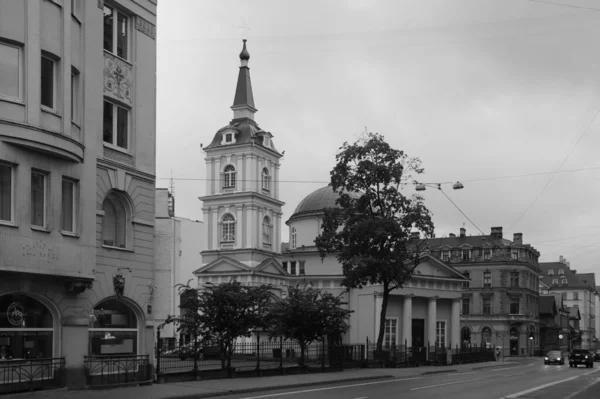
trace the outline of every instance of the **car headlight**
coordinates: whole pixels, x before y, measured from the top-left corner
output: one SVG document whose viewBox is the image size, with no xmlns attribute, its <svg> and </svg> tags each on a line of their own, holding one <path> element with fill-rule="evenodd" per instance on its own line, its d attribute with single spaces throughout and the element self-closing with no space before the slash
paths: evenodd
<svg viewBox="0 0 600 399">
<path fill-rule="evenodd" d="M 556 360 L 560 361 L 561 359 L 559 356 Z"/>
<path fill-rule="evenodd" d="M 548 360 L 548 357 L 545 357 L 545 360 Z"/>
</svg>

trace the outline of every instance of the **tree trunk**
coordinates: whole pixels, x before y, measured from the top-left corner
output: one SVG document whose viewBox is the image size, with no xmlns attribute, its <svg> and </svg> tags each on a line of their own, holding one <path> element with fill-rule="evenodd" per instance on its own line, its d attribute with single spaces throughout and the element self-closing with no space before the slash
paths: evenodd
<svg viewBox="0 0 600 399">
<path fill-rule="evenodd" d="M 381 355 L 383 342 L 385 330 L 386 314 L 389 296 L 389 283 L 385 282 L 383 285 L 383 295 L 381 309 L 380 317 L 379 330 L 376 347 L 376 352 L 380 357 Z"/>
<path fill-rule="evenodd" d="M 303 368 L 304 366 L 304 362 L 305 344 L 303 343 L 301 343 L 300 346 L 301 351 L 300 364 Z"/>
</svg>

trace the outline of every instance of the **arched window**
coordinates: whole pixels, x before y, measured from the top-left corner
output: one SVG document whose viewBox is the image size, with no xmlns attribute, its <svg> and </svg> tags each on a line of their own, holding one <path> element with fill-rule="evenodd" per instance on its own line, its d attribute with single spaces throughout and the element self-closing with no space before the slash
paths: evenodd
<svg viewBox="0 0 600 399">
<path fill-rule="evenodd" d="M 0 296 L 0 331 L 0 360 L 48 358 L 53 357 L 53 318 L 49 309 L 40 302 L 33 298 L 22 294 L 8 294 Z"/>
<path fill-rule="evenodd" d="M 548 271 L 548 275 L 554 275 L 554 270 L 553 269 L 549 269 Z"/>
<path fill-rule="evenodd" d="M 294 249 L 296 248 L 297 244 L 297 235 L 296 228 L 294 227 L 292 227 L 291 232 L 291 248 Z"/>
<path fill-rule="evenodd" d="M 567 284 L 568 282 L 567 278 L 563 276 L 561 279 L 561 284 Z"/>
<path fill-rule="evenodd" d="M 223 188 L 235 188 L 236 184 L 236 171 L 234 166 L 232 165 L 228 165 L 224 168 L 223 177 Z"/>
<path fill-rule="evenodd" d="M 115 192 L 110 192 L 104 200 L 103 207 L 104 215 L 102 229 L 102 245 L 120 248 L 126 248 L 127 242 L 127 210 L 125 202 L 123 198 Z"/>
<path fill-rule="evenodd" d="M 130 355 L 137 354 L 138 348 L 138 327 L 137 318 L 129 306 L 115 299 L 110 299 L 99 303 L 94 309 L 89 330 L 89 355 Z"/>
<path fill-rule="evenodd" d="M 235 221 L 234 216 L 228 213 L 223 216 L 222 221 L 222 231 L 221 242 L 234 242 L 236 233 L 235 225 Z"/>
<path fill-rule="evenodd" d="M 263 219 L 262 230 L 263 228 L 262 236 L 263 248 L 271 248 L 272 227 L 270 218 L 266 215 Z"/>
<path fill-rule="evenodd" d="M 484 327 L 482 330 L 482 345 L 489 347 L 491 344 L 492 331 L 491 330 L 489 327 Z"/>
<path fill-rule="evenodd" d="M 270 189 L 270 181 L 271 179 L 269 173 L 268 168 L 264 167 L 262 171 L 262 189 L 266 191 L 269 191 Z"/>
<path fill-rule="evenodd" d="M 469 327 L 465 326 L 461 329 L 461 340 L 463 345 L 469 345 L 471 342 L 471 330 Z"/>
<path fill-rule="evenodd" d="M 564 275 L 564 269 L 559 269 L 558 271 L 558 275 Z"/>
<path fill-rule="evenodd" d="M 558 279 L 553 279 L 552 282 L 552 284 L 558 284 Z"/>
</svg>

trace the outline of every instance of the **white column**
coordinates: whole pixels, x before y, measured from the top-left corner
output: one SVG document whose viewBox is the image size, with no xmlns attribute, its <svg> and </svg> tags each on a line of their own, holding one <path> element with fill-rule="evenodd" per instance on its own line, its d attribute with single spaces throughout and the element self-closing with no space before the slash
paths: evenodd
<svg viewBox="0 0 600 399">
<path fill-rule="evenodd" d="M 451 327 L 450 344 L 454 347 L 460 344 L 460 314 L 461 298 L 455 298 L 452 303 L 451 322 Z"/>
<path fill-rule="evenodd" d="M 236 206 L 236 238 L 235 245 L 236 249 L 242 248 L 242 236 L 244 231 L 243 229 L 244 225 L 243 221 L 242 206 L 243 205 L 239 204 L 237 205 Z"/>
<path fill-rule="evenodd" d="M 213 213 L 212 214 L 212 248 L 210 249 L 218 249 L 220 240 L 220 238 L 218 235 L 218 208 L 212 208 L 208 211 Z"/>
<path fill-rule="evenodd" d="M 381 295 L 376 295 L 374 304 L 375 322 L 374 335 L 371 339 L 370 337 L 370 342 L 376 343 L 379 335 L 379 331 L 381 316 L 381 310 L 383 298 Z"/>
<path fill-rule="evenodd" d="M 274 194 L 273 195 L 275 199 L 279 199 L 279 170 L 280 166 L 279 164 L 275 164 L 274 170 L 273 187 Z"/>
<path fill-rule="evenodd" d="M 262 226 L 263 220 L 265 213 L 265 211 L 261 206 L 258 211 L 258 219 L 256 225 L 256 240 L 255 240 L 257 249 L 258 248 L 262 248 Z"/>
<path fill-rule="evenodd" d="M 213 170 L 214 172 L 213 181 L 215 185 L 214 186 L 215 189 L 212 194 L 217 194 L 222 192 L 221 171 L 222 173 L 220 158 L 219 158 L 214 161 L 214 166 Z"/>
<path fill-rule="evenodd" d="M 409 294 L 404 296 L 403 309 L 402 337 L 402 342 L 400 343 L 403 347 L 406 341 L 407 347 L 412 347 L 412 300 L 413 294 Z"/>
<path fill-rule="evenodd" d="M 211 158 L 206 158 L 206 178 L 207 176 L 206 185 L 206 196 L 214 194 L 214 190 L 212 190 L 214 182 L 212 176 L 213 178 L 214 172 L 214 166 L 213 164 L 214 160 L 211 156 Z"/>
<path fill-rule="evenodd" d="M 436 341 L 436 333 L 437 311 L 437 301 L 438 297 L 434 296 L 429 298 L 428 315 L 428 327 L 427 331 L 428 331 L 427 337 L 429 345 L 434 346 Z"/>
</svg>

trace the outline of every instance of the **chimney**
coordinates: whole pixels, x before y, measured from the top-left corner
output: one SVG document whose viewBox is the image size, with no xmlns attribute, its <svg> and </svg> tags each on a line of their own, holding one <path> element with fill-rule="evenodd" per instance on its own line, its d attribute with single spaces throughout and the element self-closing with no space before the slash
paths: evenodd
<svg viewBox="0 0 600 399">
<path fill-rule="evenodd" d="M 466 237 L 466 229 L 463 227 L 461 227 L 460 230 L 460 237 Z"/>
<path fill-rule="evenodd" d="M 562 254 L 561 256 L 560 254 L 559 259 L 559 263 L 565 264 L 565 259 Z"/>
<path fill-rule="evenodd" d="M 411 232 L 410 238 L 411 240 L 420 239 L 420 234 L 417 230 L 416 232 Z"/>
<path fill-rule="evenodd" d="M 455 237 L 457 236 L 453 233 L 449 233 L 449 237 Z"/>
<path fill-rule="evenodd" d="M 503 233 L 502 232 L 503 228 L 501 226 L 499 227 L 491 227 L 491 233 L 490 235 L 498 238 L 502 238 L 503 237 Z"/>
<path fill-rule="evenodd" d="M 514 233 L 513 238 L 513 243 L 516 244 L 522 245 L 523 243 L 523 234 L 521 233 Z"/>
</svg>

